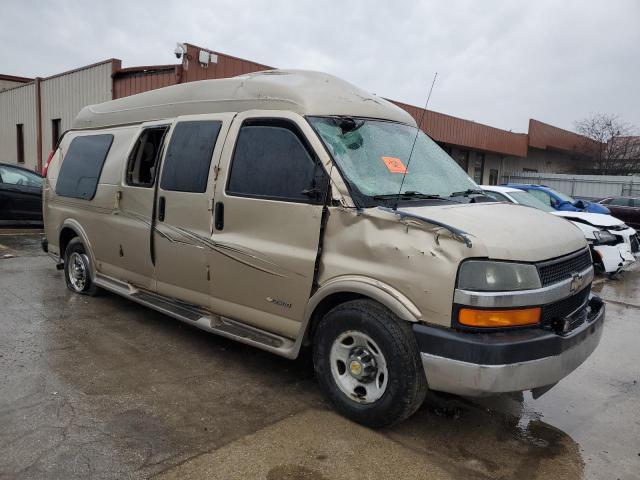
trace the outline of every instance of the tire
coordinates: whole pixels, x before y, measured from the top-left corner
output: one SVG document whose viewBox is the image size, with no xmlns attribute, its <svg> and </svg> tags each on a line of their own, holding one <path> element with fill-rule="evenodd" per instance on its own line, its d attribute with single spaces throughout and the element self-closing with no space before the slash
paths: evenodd
<svg viewBox="0 0 640 480">
<path fill-rule="evenodd" d="M 66 285 L 72 292 L 84 295 L 94 296 L 99 293 L 99 287 L 93 284 L 90 273 L 91 271 L 91 265 L 89 257 L 81 240 L 76 237 L 71 240 L 65 249 L 64 258 L 64 269 Z"/>
<path fill-rule="evenodd" d="M 356 422 L 374 428 L 392 425 L 409 417 L 422 405 L 427 392 L 427 384 L 417 344 L 409 323 L 401 320 L 383 306 L 371 300 L 352 300 L 330 310 L 320 322 L 313 338 L 313 352 L 315 372 L 323 392 L 339 413 Z M 345 351 L 349 353 L 345 361 Z"/>
</svg>

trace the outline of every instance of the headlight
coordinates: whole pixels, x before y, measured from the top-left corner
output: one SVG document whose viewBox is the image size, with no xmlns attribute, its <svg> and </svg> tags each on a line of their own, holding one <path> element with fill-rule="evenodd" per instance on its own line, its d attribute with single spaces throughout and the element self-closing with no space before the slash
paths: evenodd
<svg viewBox="0 0 640 480">
<path fill-rule="evenodd" d="M 594 231 L 593 234 L 597 242 L 602 243 L 606 243 L 613 242 L 617 240 L 616 236 L 605 230 L 602 230 L 598 231 Z"/>
<path fill-rule="evenodd" d="M 470 260 L 462 263 L 459 273 L 458 280 L 458 288 L 467 290 L 480 291 L 506 291 L 523 290 L 540 288 L 541 284 L 537 270 L 537 268 L 533 265 L 504 262 L 485 261 L 477 260 Z"/>
</svg>

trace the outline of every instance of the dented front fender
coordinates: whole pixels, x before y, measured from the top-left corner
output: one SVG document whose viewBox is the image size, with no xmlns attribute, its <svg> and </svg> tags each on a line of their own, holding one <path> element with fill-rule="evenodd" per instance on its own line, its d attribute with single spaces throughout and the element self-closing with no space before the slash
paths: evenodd
<svg viewBox="0 0 640 480">
<path fill-rule="evenodd" d="M 373 298 L 406 320 L 450 326 L 451 311 L 458 265 L 462 259 L 470 257 L 485 257 L 487 253 L 481 241 L 465 242 L 458 233 L 440 224 L 430 223 L 426 220 L 401 216 L 376 208 L 360 210 L 350 208 L 334 207 L 330 209 L 325 232 L 318 281 L 319 289 L 311 300 L 319 302 L 317 295 L 321 292 L 337 292 L 341 288 L 360 288 L 362 294 Z"/>
</svg>

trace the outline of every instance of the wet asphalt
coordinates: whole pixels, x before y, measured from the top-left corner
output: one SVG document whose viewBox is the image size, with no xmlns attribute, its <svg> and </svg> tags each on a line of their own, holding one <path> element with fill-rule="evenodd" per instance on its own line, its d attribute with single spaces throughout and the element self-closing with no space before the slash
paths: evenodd
<svg viewBox="0 0 640 480">
<path fill-rule="evenodd" d="M 640 271 L 627 272 L 618 280 L 598 279 L 594 288 L 608 301 L 604 336 L 596 352 L 577 370 L 536 401 L 529 393 L 478 400 L 432 394 L 414 417 L 395 427 L 376 431 L 363 428 L 336 415 L 321 396 L 307 360 L 289 361 L 203 332 L 109 293 L 91 299 L 69 293 L 52 260 L 40 251 L 40 234 L 34 230 L 0 230 L 0 479 L 179 478 L 292 480 L 297 479 L 509 479 L 542 478 L 565 479 L 639 479 L 640 471 Z"/>
</svg>

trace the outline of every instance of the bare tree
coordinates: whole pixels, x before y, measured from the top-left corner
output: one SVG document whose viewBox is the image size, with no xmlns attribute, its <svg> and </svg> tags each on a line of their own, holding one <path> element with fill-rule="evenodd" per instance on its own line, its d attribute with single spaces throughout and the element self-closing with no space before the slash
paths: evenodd
<svg viewBox="0 0 640 480">
<path fill-rule="evenodd" d="M 597 174 L 624 175 L 640 173 L 640 136 L 634 135 L 634 128 L 630 125 L 623 122 L 615 115 L 597 113 L 588 118 L 575 122 L 576 131 L 587 138 L 580 149 L 586 157 L 587 163 L 584 168 L 585 172 Z"/>
</svg>

